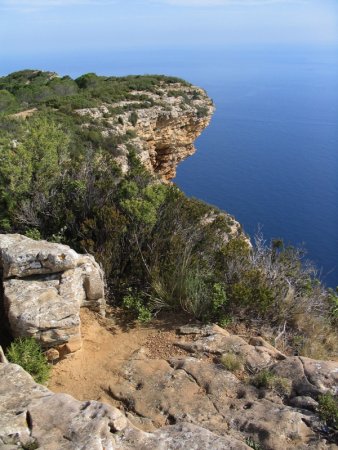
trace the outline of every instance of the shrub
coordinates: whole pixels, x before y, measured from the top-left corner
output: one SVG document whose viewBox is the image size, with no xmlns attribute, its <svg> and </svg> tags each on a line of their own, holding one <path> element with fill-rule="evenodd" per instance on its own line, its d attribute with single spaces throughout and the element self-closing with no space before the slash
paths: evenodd
<svg viewBox="0 0 338 450">
<path fill-rule="evenodd" d="M 143 323 L 147 323 L 152 319 L 152 315 L 150 309 L 146 306 L 145 302 L 142 298 L 138 293 L 134 292 L 129 287 L 127 295 L 123 297 L 122 303 L 123 307 L 134 312 L 137 316 L 137 320 Z"/>
<path fill-rule="evenodd" d="M 243 369 L 243 362 L 241 357 L 240 356 L 233 353 L 226 353 L 221 356 L 220 360 L 221 364 L 225 367 L 225 369 L 231 372 L 235 372 Z"/>
<path fill-rule="evenodd" d="M 44 383 L 48 380 L 50 372 L 50 367 L 45 356 L 43 354 L 41 348 L 34 338 L 27 337 L 25 338 L 18 338 L 11 344 L 6 353 L 8 360 L 13 363 L 19 365 L 32 376 L 37 383 Z"/>
<path fill-rule="evenodd" d="M 263 450 L 261 445 L 258 443 L 253 439 L 249 437 L 250 438 L 246 438 L 245 443 L 250 447 L 255 450 Z"/>
<path fill-rule="evenodd" d="M 328 289 L 328 293 L 327 298 L 329 304 L 330 310 L 330 314 L 332 322 L 338 324 L 338 285 L 335 290 L 331 288 Z"/>
<path fill-rule="evenodd" d="M 40 240 L 41 238 L 41 234 L 39 230 L 35 228 L 30 228 L 26 230 L 25 235 L 25 236 L 34 240 Z"/>
<path fill-rule="evenodd" d="M 327 423 L 327 425 L 337 430 L 338 430 L 338 398 L 329 393 L 319 396 L 319 406 L 318 411 L 321 418 L 323 420 Z"/>
<path fill-rule="evenodd" d="M 255 387 L 259 388 L 263 388 L 272 390 L 278 394 L 279 396 L 283 397 L 290 396 L 292 388 L 292 384 L 290 380 L 286 378 L 277 376 L 270 371 L 266 369 L 264 369 L 252 378 L 252 383 Z"/>
<path fill-rule="evenodd" d="M 208 116 L 209 111 L 207 107 L 199 106 L 197 109 L 197 117 L 199 118 L 203 118 Z"/>
<path fill-rule="evenodd" d="M 132 111 L 129 117 L 129 119 L 130 123 L 134 126 L 136 126 L 136 124 L 138 120 L 138 116 L 136 112 L 134 111 Z"/>
</svg>

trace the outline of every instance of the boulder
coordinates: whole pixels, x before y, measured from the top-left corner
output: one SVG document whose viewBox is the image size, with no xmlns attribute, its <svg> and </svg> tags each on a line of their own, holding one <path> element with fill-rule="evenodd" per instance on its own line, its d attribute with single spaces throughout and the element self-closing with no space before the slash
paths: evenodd
<svg viewBox="0 0 338 450">
<path fill-rule="evenodd" d="M 180 342 L 176 344 L 184 349 L 197 355 L 208 354 L 220 355 L 226 353 L 232 353 L 236 355 L 245 362 L 246 367 L 252 372 L 256 372 L 262 369 L 270 367 L 277 361 L 286 359 L 284 355 L 261 338 L 253 338 L 247 343 L 241 336 L 232 335 L 217 325 L 199 326 L 189 326 L 180 327 L 179 334 L 191 334 L 195 335 L 195 340 L 188 342 Z"/>
<path fill-rule="evenodd" d="M 105 302 L 104 297 L 104 281 L 103 272 L 92 256 L 78 254 L 68 246 L 44 241 L 36 241 L 17 234 L 0 235 L 0 265 L 3 281 L 3 300 L 4 308 L 13 337 L 32 336 L 39 340 L 44 348 L 50 348 L 61 347 L 63 353 L 77 351 L 81 346 L 80 316 L 79 315 L 80 307 L 85 306 L 104 315 Z"/>
<path fill-rule="evenodd" d="M 276 375 L 288 378 L 292 381 L 293 390 L 296 395 L 305 396 L 317 397 L 318 395 L 330 392 L 334 395 L 338 395 L 338 363 L 334 361 L 327 361 L 315 360 L 304 357 L 298 357 L 290 357 L 274 366 L 273 371 Z"/>
</svg>

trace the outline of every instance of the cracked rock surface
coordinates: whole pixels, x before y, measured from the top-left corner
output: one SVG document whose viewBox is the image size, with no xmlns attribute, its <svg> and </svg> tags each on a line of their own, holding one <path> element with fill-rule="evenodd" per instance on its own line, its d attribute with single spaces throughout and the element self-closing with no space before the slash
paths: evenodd
<svg viewBox="0 0 338 450">
<path fill-rule="evenodd" d="M 336 395 L 338 384 L 338 363 L 331 361 L 318 361 L 300 357 L 287 357 L 259 337 L 246 341 L 239 336 L 235 336 L 216 326 L 192 327 L 181 327 L 181 334 L 194 338 L 185 341 L 184 337 L 176 344 L 190 352 L 190 356 L 165 360 L 148 358 L 146 350 L 142 349 L 134 354 L 122 367 L 120 373 L 120 382 L 109 386 L 109 394 L 114 400 L 119 402 L 131 421 L 137 426 L 150 430 L 169 424 L 177 424 L 185 422 L 208 429 L 219 436 L 230 436 L 243 442 L 255 442 L 265 449 L 273 450 L 296 449 L 338 449 L 334 441 L 337 437 L 320 432 L 324 429 L 317 412 L 317 395 L 329 392 Z M 251 381 L 253 376 L 263 370 L 269 370 L 291 390 L 282 393 L 276 388 L 255 387 Z M 221 355 L 232 353 L 243 362 L 244 369 L 232 373 L 221 364 Z"/>
<path fill-rule="evenodd" d="M 247 445 L 229 436 L 219 436 L 206 429 L 185 422 L 175 425 L 161 428 L 152 433 L 147 433 L 133 426 L 123 413 L 112 406 L 95 401 L 81 402 L 66 394 L 54 394 L 45 387 L 36 384 L 30 376 L 20 366 L 0 362 L 0 450 L 26 449 L 31 448 L 49 450 L 149 450 L 162 450 L 166 449 L 179 450 L 187 449 L 196 450 L 212 449 L 217 450 L 243 450 L 250 449 Z"/>
<path fill-rule="evenodd" d="M 338 363 L 333 361 L 320 361 L 302 357 L 289 357 L 276 350 L 260 336 L 245 340 L 217 326 L 190 325 L 182 326 L 177 331 L 152 328 L 137 328 L 119 333 L 116 328 L 108 332 L 109 318 L 97 321 L 94 314 L 82 309 L 84 344 L 82 350 L 56 364 L 50 385 L 55 393 L 37 384 L 19 366 L 8 364 L 3 357 L 0 362 L 0 449 L 26 448 L 33 443 L 39 448 L 49 450 L 53 449 L 204 450 L 242 449 L 257 448 L 267 450 L 301 449 L 337 450 L 337 434 L 323 423 L 318 414 L 318 395 L 329 392 L 336 395 L 338 383 Z M 263 370 L 269 370 L 287 389 L 281 391 L 279 385 L 257 387 L 252 379 Z M 237 370 L 228 370 L 222 358 L 230 353 L 242 362 Z M 82 384 L 82 396 L 74 387 Z M 80 400 L 74 400 L 73 391 Z"/>
</svg>

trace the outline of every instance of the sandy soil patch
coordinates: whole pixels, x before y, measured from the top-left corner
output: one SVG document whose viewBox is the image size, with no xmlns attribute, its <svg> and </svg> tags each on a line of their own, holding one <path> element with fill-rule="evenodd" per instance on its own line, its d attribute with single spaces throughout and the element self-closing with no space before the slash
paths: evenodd
<svg viewBox="0 0 338 450">
<path fill-rule="evenodd" d="M 167 317 L 166 321 L 158 319 L 146 326 L 133 323 L 127 323 L 117 318 L 113 319 L 103 319 L 83 307 L 81 314 L 83 344 L 82 349 L 58 362 L 53 366 L 52 375 L 48 386 L 53 392 L 67 393 L 80 400 L 98 400 L 118 406 L 116 402 L 109 395 L 109 386 L 119 381 L 121 368 L 134 352 L 138 351 L 141 347 L 145 348 L 150 358 L 155 359 L 167 359 L 171 357 L 186 355 L 185 351 L 173 345 L 179 338 L 176 333 L 176 329 L 188 321 L 184 318 L 172 316 Z"/>
</svg>

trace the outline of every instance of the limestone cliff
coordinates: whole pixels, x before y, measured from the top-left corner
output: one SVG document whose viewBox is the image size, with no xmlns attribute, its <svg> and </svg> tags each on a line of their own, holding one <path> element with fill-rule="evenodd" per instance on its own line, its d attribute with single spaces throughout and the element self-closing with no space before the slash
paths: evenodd
<svg viewBox="0 0 338 450">
<path fill-rule="evenodd" d="M 115 139 L 124 136 L 129 136 L 128 142 L 118 145 L 116 157 L 124 173 L 128 170 L 128 144 L 132 144 L 142 162 L 151 172 L 159 175 L 165 180 L 172 180 L 175 176 L 178 163 L 195 152 L 194 141 L 208 125 L 214 110 L 213 103 L 204 90 L 195 86 L 186 86 L 179 83 L 168 85 L 164 84 L 154 92 L 147 92 L 147 101 L 141 101 L 127 100 L 111 104 L 105 104 L 100 107 L 77 110 L 78 114 L 90 118 L 90 122 L 83 125 L 89 127 L 93 125 L 102 132 L 103 136 Z M 133 91 L 129 94 L 138 98 L 145 92 Z"/>
</svg>

